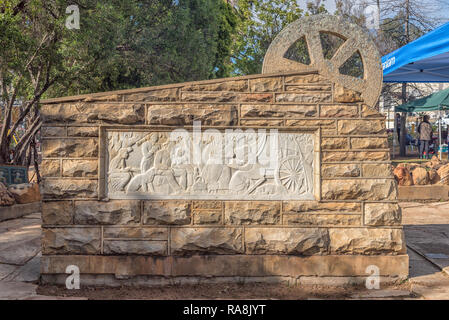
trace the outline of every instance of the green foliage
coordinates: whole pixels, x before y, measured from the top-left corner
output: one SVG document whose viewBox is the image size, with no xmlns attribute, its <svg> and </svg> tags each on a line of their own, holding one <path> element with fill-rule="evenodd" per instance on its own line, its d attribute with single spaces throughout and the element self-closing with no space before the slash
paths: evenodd
<svg viewBox="0 0 449 320">
<path fill-rule="evenodd" d="M 232 69 L 230 55 L 232 36 L 237 24 L 235 12 L 226 2 L 214 0 L 81 0 L 73 1 L 80 7 L 80 29 L 70 29 L 65 26 L 67 17 L 66 8 L 74 2 L 63 0 L 1 0 L 0 5 L 0 105 L 2 109 L 3 122 L 0 131 L 0 163 L 17 163 L 29 165 L 32 158 L 36 159 L 35 136 L 41 125 L 37 102 L 42 98 L 156 85 L 229 76 Z M 24 132 L 18 144 L 12 144 L 12 136 L 19 131 Z"/>
<path fill-rule="evenodd" d="M 285 26 L 301 17 L 303 13 L 296 0 L 238 0 L 237 2 L 239 21 L 235 40 L 232 47 L 232 54 L 235 67 L 234 74 L 241 75 L 245 75 L 261 73 L 263 59 L 267 49 L 276 36 Z"/>
<path fill-rule="evenodd" d="M 225 2 L 213 0 L 155 0 L 137 1 L 106 0 L 106 1 L 87 1 L 81 11 L 81 30 L 71 30 L 73 34 L 65 38 L 63 51 L 65 63 L 71 74 L 51 90 L 51 96 L 105 91 L 198 80 L 229 76 L 232 69 L 230 59 L 230 46 L 237 21 L 234 10 Z"/>
<path fill-rule="evenodd" d="M 322 1 L 308 2 L 306 12 L 299 7 L 299 2 L 295 0 L 237 0 L 237 6 L 239 21 L 236 34 L 236 38 L 232 47 L 232 57 L 235 68 L 233 74 L 240 75 L 256 74 L 261 72 L 264 56 L 269 46 L 280 31 L 288 25 L 304 15 L 313 15 L 327 12 Z M 306 46 L 304 42 L 299 41 L 295 45 L 288 53 L 289 58 L 301 62 L 308 62 Z"/>
</svg>

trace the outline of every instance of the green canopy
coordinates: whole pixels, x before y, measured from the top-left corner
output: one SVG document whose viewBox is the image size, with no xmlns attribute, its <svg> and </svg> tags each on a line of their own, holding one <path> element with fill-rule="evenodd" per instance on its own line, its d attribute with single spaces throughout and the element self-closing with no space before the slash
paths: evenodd
<svg viewBox="0 0 449 320">
<path fill-rule="evenodd" d="M 416 112 L 420 112 L 440 110 L 449 110 L 449 88 L 444 90 L 434 93 L 426 97 L 408 102 L 408 103 L 401 105 L 395 107 L 395 112 L 409 112 L 407 113 Z"/>
</svg>

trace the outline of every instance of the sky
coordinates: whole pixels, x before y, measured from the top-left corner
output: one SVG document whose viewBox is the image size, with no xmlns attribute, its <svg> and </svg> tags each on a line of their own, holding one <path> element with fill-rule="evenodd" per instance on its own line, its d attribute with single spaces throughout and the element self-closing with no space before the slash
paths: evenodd
<svg viewBox="0 0 449 320">
<path fill-rule="evenodd" d="M 446 22 L 449 22 L 449 0 L 427 0 L 427 4 L 428 3 L 432 3 L 432 12 L 429 12 L 429 16 L 437 18 L 442 20 L 437 24 L 440 25 Z M 336 9 L 335 0 L 325 0 L 321 2 L 326 6 L 327 12 L 334 13 Z M 306 8 L 307 2 L 310 2 L 312 0 L 297 0 L 301 8 L 304 9 Z M 375 4 L 377 2 L 374 0 L 364 0 L 366 2 Z M 382 3 L 389 0 L 381 0 L 381 4 Z M 362 2 L 363 0 L 355 0 L 358 2 Z M 422 1 L 422 2 L 426 1 L 426 0 Z"/>
</svg>

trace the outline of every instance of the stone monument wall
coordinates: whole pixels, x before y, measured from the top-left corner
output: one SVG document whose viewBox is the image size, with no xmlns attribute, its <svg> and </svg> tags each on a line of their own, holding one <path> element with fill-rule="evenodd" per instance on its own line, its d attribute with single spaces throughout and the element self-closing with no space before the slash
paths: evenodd
<svg viewBox="0 0 449 320">
<path fill-rule="evenodd" d="M 348 281 L 363 280 L 370 275 L 367 267 L 375 265 L 383 280 L 398 280 L 408 276 L 408 265 L 395 180 L 392 174 L 384 117 L 367 101 L 369 95 L 344 87 L 340 81 L 327 77 L 325 72 L 318 70 L 294 71 L 283 70 L 274 73 L 52 99 L 42 102 L 41 112 L 44 118 L 42 133 L 43 154 L 42 173 L 44 180 L 42 185 L 43 205 L 42 278 L 46 282 L 65 283 L 67 266 L 75 265 L 80 268 L 82 284 L 163 284 L 194 281 L 259 281 L 286 280 L 315 283 L 325 279 Z M 248 147 L 248 140 L 232 140 L 229 153 L 216 144 L 229 129 L 254 130 L 257 134 L 256 145 L 260 146 L 255 165 L 237 155 L 239 147 Z M 273 146 L 277 147 L 277 161 L 274 167 L 261 158 Z M 197 163 L 186 155 L 200 145 L 201 160 Z M 202 130 L 197 141 L 193 125 L 199 122 Z M 170 136 L 175 129 L 183 129 L 176 140 Z M 214 162 L 218 154 L 223 155 L 225 162 Z"/>
</svg>

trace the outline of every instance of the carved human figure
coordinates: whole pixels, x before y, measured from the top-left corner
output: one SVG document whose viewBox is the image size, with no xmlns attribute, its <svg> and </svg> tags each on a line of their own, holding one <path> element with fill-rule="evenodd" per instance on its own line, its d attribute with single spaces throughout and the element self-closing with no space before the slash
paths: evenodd
<svg viewBox="0 0 449 320">
<path fill-rule="evenodd" d="M 165 181 L 171 188 L 176 193 L 180 193 L 182 189 L 176 180 L 174 171 L 171 166 L 171 148 L 174 143 L 170 141 L 162 145 L 160 149 L 156 153 L 154 157 L 154 163 L 153 167 L 148 170 L 144 173 L 140 174 L 133 178 L 127 188 L 127 192 L 135 192 L 142 188 L 144 192 L 148 191 L 155 194 L 154 181 L 155 177 L 159 176 L 163 177 Z M 181 173 L 177 170 L 176 174 L 178 175 Z"/>
<path fill-rule="evenodd" d="M 157 144 L 158 139 L 158 135 L 156 134 L 150 134 L 149 136 L 145 137 L 145 140 L 136 144 L 141 144 L 142 158 L 140 165 L 141 173 L 144 173 L 152 167 L 153 167 L 154 163 L 154 155 L 155 153 L 159 148 Z"/>
<path fill-rule="evenodd" d="M 110 189 L 113 191 L 122 191 L 130 180 L 131 176 L 130 168 L 127 168 L 126 161 L 128 159 L 129 155 L 134 149 L 130 147 L 120 148 L 117 154 L 110 162 L 109 181 Z"/>
<path fill-rule="evenodd" d="M 202 177 L 204 182 L 206 183 L 208 192 L 212 193 L 216 193 L 220 190 L 225 190 L 229 189 L 229 184 L 231 177 L 231 168 L 223 164 L 222 162 L 223 149 L 221 144 L 216 142 L 213 136 L 211 136 L 205 147 L 203 151 L 203 159 L 206 163 L 202 171 Z"/>
</svg>

